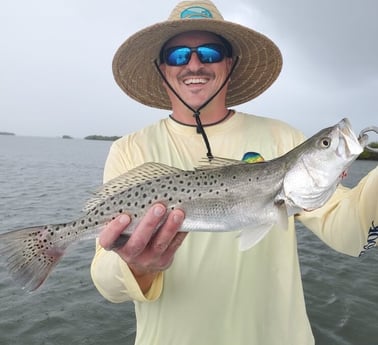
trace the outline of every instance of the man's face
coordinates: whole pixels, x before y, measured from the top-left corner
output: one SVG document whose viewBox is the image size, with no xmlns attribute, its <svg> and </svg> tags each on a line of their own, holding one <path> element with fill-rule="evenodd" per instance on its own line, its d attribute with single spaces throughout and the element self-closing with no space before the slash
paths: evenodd
<svg viewBox="0 0 378 345">
<path fill-rule="evenodd" d="M 183 99 L 187 103 L 193 108 L 197 109 L 213 95 L 217 92 L 226 78 L 231 68 L 232 59 L 225 57 L 222 61 L 215 63 L 201 63 L 198 57 L 197 53 L 193 52 L 188 64 L 180 66 L 170 66 L 163 63 L 160 67 L 167 80 L 173 88 Z M 192 31 L 187 33 L 179 34 L 166 43 L 165 49 L 177 46 L 197 47 L 203 44 L 213 43 L 222 44 L 221 40 L 215 35 L 208 32 L 198 31 Z M 172 103 L 173 110 L 177 102 L 181 103 L 168 87 L 165 85 Z M 217 99 L 225 104 L 227 85 L 217 97 Z"/>
</svg>

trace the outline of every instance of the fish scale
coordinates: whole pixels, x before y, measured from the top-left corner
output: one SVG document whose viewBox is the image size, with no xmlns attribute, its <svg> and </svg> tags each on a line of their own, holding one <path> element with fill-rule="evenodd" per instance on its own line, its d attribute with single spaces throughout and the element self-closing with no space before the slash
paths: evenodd
<svg viewBox="0 0 378 345">
<path fill-rule="evenodd" d="M 183 170 L 158 163 L 146 163 L 104 184 L 85 205 L 83 216 L 73 221 L 65 223 L 39 226 L 11 231 L 0 235 L 0 255 L 6 257 L 6 264 L 13 277 L 29 290 L 35 290 L 44 282 L 49 273 L 58 262 L 69 245 L 81 239 L 95 237 L 104 226 L 118 215 L 124 213 L 130 215 L 132 221 L 125 231 L 126 239 L 133 233 L 149 207 L 153 204 L 159 202 L 167 205 L 168 213 L 175 208 L 184 209 L 185 217 L 180 231 L 207 231 L 212 232 L 241 231 L 239 244 L 240 250 L 246 250 L 260 242 L 274 226 L 286 230 L 289 216 L 304 210 L 311 210 L 320 207 L 330 198 L 344 174 L 345 170 L 357 157 L 362 151 L 362 146 L 354 134 L 347 119 L 343 119 L 337 125 L 322 130 L 283 156 L 269 161 L 253 163 L 221 158 L 216 158 L 206 165 L 193 170 Z M 124 239 L 114 245 L 123 243 Z"/>
</svg>

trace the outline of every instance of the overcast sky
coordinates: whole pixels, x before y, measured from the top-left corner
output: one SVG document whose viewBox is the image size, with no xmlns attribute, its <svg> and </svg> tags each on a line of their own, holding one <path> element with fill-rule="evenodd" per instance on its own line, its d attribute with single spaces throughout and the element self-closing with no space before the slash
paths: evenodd
<svg viewBox="0 0 378 345">
<path fill-rule="evenodd" d="M 76 137 L 83 137 L 90 134 L 125 135 L 169 115 L 167 111 L 157 110 L 139 104 L 124 94 L 114 81 L 111 70 L 112 58 L 119 45 L 130 35 L 144 27 L 166 19 L 177 1 L 169 0 L 159 1 L 147 0 L 130 1 L 122 0 L 0 0 L 0 131 L 14 132 L 18 135 L 47 136 L 60 136 L 66 134 Z M 356 132 L 369 125 L 378 125 L 378 0 L 231 0 L 217 0 L 216 4 L 226 19 L 248 26 L 270 37 L 281 49 L 284 60 L 283 69 L 280 76 L 270 89 L 256 99 L 235 108 L 242 111 L 281 119 L 299 128 L 307 135 L 336 122 L 343 117 L 349 117 Z"/>
</svg>

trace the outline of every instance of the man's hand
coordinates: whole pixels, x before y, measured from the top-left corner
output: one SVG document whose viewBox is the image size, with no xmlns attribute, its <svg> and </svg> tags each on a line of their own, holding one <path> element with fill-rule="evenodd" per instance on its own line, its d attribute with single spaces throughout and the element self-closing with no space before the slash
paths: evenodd
<svg viewBox="0 0 378 345">
<path fill-rule="evenodd" d="M 113 249 L 128 265 L 133 273 L 142 291 L 145 293 L 149 290 L 154 279 L 158 273 L 165 270 L 171 265 L 175 253 L 183 241 L 187 233 L 182 232 L 178 232 L 184 219 L 184 212 L 179 209 L 174 210 L 170 212 L 165 222 L 160 226 L 159 231 L 155 232 L 157 228 L 166 215 L 166 209 L 164 205 L 160 204 L 156 204 L 150 208 L 144 218 L 142 219 L 129 239 L 122 247 Z M 119 216 L 107 225 L 105 229 L 100 233 L 99 240 L 99 244 L 104 248 L 110 248 L 115 241 L 127 227 L 132 219 L 127 215 L 124 214 Z"/>
</svg>

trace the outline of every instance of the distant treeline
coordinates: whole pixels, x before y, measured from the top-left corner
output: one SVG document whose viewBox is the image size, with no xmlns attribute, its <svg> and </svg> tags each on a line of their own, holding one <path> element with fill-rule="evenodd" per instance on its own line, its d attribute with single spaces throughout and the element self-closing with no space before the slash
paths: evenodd
<svg viewBox="0 0 378 345">
<path fill-rule="evenodd" d="M 378 152 L 376 152 L 370 151 L 365 148 L 364 150 L 358 158 L 358 159 L 363 160 L 377 160 L 378 162 Z M 370 146 L 377 149 L 378 147 L 378 142 L 374 142 L 376 143 L 371 143 Z"/>
<path fill-rule="evenodd" d="M 0 130 L 0 135 L 10 135 L 14 136 L 15 134 L 16 133 L 6 132 L 1 132 Z"/>
<path fill-rule="evenodd" d="M 120 138 L 119 136 L 110 136 L 94 135 L 90 135 L 88 136 L 87 136 L 83 139 L 90 140 L 101 140 L 110 141 L 114 141 Z"/>
</svg>

